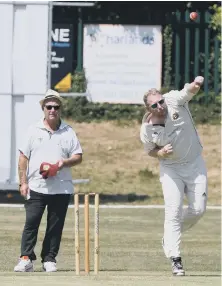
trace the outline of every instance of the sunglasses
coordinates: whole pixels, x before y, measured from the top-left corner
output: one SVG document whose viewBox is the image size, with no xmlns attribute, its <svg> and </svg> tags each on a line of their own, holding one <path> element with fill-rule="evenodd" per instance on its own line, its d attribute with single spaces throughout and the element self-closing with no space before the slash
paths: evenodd
<svg viewBox="0 0 222 286">
<path fill-rule="evenodd" d="M 158 106 L 158 104 L 162 105 L 164 103 L 164 99 L 162 99 L 156 103 L 152 104 L 151 107 L 151 108 L 156 109 Z"/>
<path fill-rule="evenodd" d="M 54 107 L 54 111 L 55 109 L 56 111 L 60 109 L 60 106 L 58 105 L 53 106 L 55 105 L 51 106 L 53 105 L 45 105 L 46 109 L 48 110 L 52 110 Z"/>
</svg>

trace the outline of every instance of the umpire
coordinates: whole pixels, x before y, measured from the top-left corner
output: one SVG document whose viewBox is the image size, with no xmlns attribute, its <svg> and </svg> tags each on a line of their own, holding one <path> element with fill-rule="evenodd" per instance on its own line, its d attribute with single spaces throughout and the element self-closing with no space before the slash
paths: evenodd
<svg viewBox="0 0 222 286">
<path fill-rule="evenodd" d="M 48 90 L 44 98 L 39 102 L 44 113 L 44 117 L 34 125 L 30 127 L 25 137 L 25 141 L 19 151 L 20 151 L 18 167 L 20 184 L 19 187 L 21 195 L 26 199 L 25 203 L 26 219 L 21 242 L 21 253 L 18 264 L 14 268 L 15 272 L 33 272 L 33 261 L 37 259 L 34 250 L 37 240 L 38 231 L 41 220 L 46 207 L 47 207 L 47 226 L 41 252 L 43 270 L 47 272 L 53 272 L 57 271 L 56 264 L 56 259 L 59 249 L 67 210 L 73 189 L 71 171 L 71 167 L 81 163 L 82 159 L 82 149 L 75 132 L 71 127 L 61 120 L 62 98 L 55 90 Z"/>
</svg>

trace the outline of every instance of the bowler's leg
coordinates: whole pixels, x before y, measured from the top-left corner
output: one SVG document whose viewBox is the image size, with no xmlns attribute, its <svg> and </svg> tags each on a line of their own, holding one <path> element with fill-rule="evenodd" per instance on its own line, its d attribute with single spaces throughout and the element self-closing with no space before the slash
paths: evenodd
<svg viewBox="0 0 222 286">
<path fill-rule="evenodd" d="M 181 231 L 181 220 L 183 204 L 184 190 L 184 184 L 182 180 L 178 179 L 172 179 L 169 175 L 165 174 L 161 179 L 162 186 L 165 204 L 165 211 L 164 234 L 164 251 L 167 258 L 174 257 L 180 257 L 180 253 Z"/>
<path fill-rule="evenodd" d="M 185 231 L 189 229 L 196 224 L 203 215 L 205 213 L 206 209 L 208 193 L 207 171 L 203 161 L 202 158 L 199 158 L 194 166 L 194 169 L 193 169 L 189 179 L 186 183 L 186 194 L 188 201 L 188 208 L 183 212 L 182 221 L 182 231 Z"/>
<path fill-rule="evenodd" d="M 189 184 L 187 187 L 186 195 L 188 200 L 188 208 L 184 210 L 182 218 L 182 230 L 183 232 L 189 229 L 196 224 L 206 211 L 207 199 L 208 194 L 207 193 L 207 183 L 192 183 L 194 184 Z"/>
</svg>

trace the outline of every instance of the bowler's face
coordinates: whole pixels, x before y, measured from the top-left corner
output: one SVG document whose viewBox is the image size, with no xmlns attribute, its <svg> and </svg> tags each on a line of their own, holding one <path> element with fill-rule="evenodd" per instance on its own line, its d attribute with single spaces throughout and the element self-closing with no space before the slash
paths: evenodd
<svg viewBox="0 0 222 286">
<path fill-rule="evenodd" d="M 47 120 L 58 120 L 60 119 L 61 111 L 61 106 L 60 102 L 56 99 L 49 99 L 44 102 L 44 107 L 43 109 L 46 121 Z"/>
<path fill-rule="evenodd" d="M 160 94 L 156 94 L 154 95 L 150 95 L 147 100 L 148 106 L 150 111 L 154 114 L 160 116 L 162 116 L 166 114 L 166 109 L 167 109 L 163 96 Z"/>
</svg>

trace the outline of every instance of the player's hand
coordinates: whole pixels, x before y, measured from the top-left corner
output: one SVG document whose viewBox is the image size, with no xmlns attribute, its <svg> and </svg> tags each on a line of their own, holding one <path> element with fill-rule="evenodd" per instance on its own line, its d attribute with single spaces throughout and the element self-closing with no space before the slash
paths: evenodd
<svg viewBox="0 0 222 286">
<path fill-rule="evenodd" d="M 57 162 L 58 165 L 58 169 L 61 170 L 64 166 L 64 162 L 65 161 L 61 160 Z"/>
<path fill-rule="evenodd" d="M 20 192 L 21 196 L 26 197 L 27 197 L 28 193 L 30 192 L 29 187 L 27 183 L 23 183 L 20 187 Z"/>
<path fill-rule="evenodd" d="M 204 77 L 200 76 L 197 76 L 194 80 L 195 84 L 198 84 L 196 85 L 201 86 L 202 85 L 204 81 Z"/>
<path fill-rule="evenodd" d="M 51 177 L 56 176 L 56 175 L 59 170 L 59 163 L 60 161 L 55 164 L 51 164 L 46 162 L 41 163 L 40 168 L 40 172 L 39 172 L 42 176 L 44 179 L 48 179 L 46 178 Z"/>
<path fill-rule="evenodd" d="M 159 156 L 163 158 L 167 158 L 168 157 L 173 153 L 173 149 L 171 144 L 169 144 L 165 145 L 162 149 L 159 150 Z"/>
</svg>

